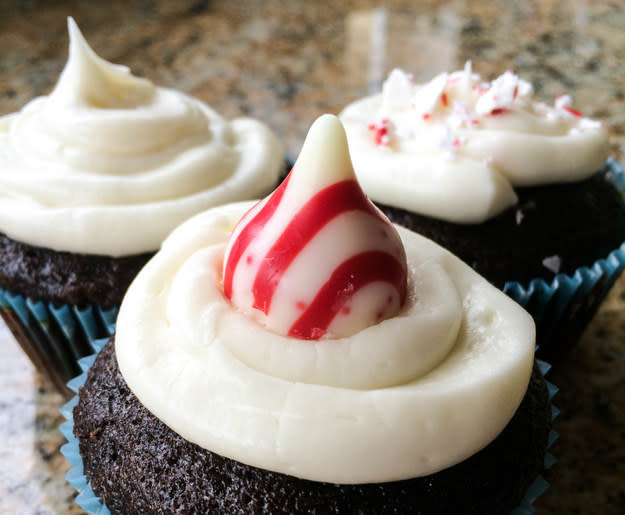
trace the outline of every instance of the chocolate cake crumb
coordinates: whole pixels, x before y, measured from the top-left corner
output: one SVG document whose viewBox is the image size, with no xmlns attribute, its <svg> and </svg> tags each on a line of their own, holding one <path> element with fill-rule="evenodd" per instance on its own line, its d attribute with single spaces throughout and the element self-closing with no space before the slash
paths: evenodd
<svg viewBox="0 0 625 515">
<path fill-rule="evenodd" d="M 625 241 L 625 203 L 621 195 L 607 178 L 605 172 L 599 172 L 586 180 L 573 183 L 517 188 L 518 203 L 495 217 L 480 224 L 457 224 L 424 216 L 399 208 L 378 204 L 380 208 L 393 222 L 406 227 L 431 239 L 452 252 L 496 286 L 502 288 L 507 281 L 517 281 L 526 286 L 532 278 L 542 278 L 549 282 L 555 277 L 554 271 L 543 266 L 543 258 L 557 254 L 561 259 L 560 273 L 572 274 L 580 266 L 592 266 L 597 259 L 605 258 Z"/>
<path fill-rule="evenodd" d="M 79 306 L 94 304 L 107 308 L 120 304 L 128 286 L 153 253 L 148 253 L 119 257 L 115 257 L 64 252 L 31 245 L 11 239 L 0 232 L 0 287 L 14 293 L 36 300 L 41 300 L 72 304 Z"/>
<path fill-rule="evenodd" d="M 79 438 L 85 472 L 95 493 L 102 498 L 112 513 L 138 514 L 161 513 L 262 514 L 482 514 L 508 513 L 519 503 L 527 488 L 542 470 L 551 418 L 546 386 L 541 374 L 535 366 L 526 396 L 510 423 L 498 437 L 483 450 L 458 465 L 427 477 L 377 484 L 341 485 L 310 481 L 249 466 L 213 453 L 187 441 L 170 429 L 147 410 L 129 389 L 119 371 L 112 339 L 100 353 L 79 393 L 80 399 L 74 410 L 74 435 Z"/>
</svg>

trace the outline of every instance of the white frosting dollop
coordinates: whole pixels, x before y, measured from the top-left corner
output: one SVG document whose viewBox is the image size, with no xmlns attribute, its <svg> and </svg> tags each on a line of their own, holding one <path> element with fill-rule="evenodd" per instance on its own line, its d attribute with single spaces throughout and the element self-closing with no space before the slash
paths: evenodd
<svg viewBox="0 0 625 515">
<path fill-rule="evenodd" d="M 0 118 L 0 230 L 16 240 L 57 250 L 117 256 L 156 250 L 169 232 L 185 219 L 206 208 L 226 202 L 255 198 L 268 192 L 275 186 L 283 163 L 283 146 L 266 126 L 252 119 L 225 120 L 205 104 L 175 90 L 157 87 L 147 80 L 134 77 L 126 67 L 108 63 L 93 53 L 71 17 L 68 22 L 70 37 L 69 59 L 52 93 L 32 101 L 19 112 Z"/>
<path fill-rule="evenodd" d="M 423 85 L 411 84 L 410 76 L 397 69 L 392 71 L 380 94 L 359 100 L 346 107 L 340 115 L 346 130 L 355 171 L 364 190 L 375 201 L 455 223 L 481 223 L 518 202 L 513 187 L 579 181 L 595 173 L 606 159 L 608 150 L 607 133 L 600 123 L 584 117 L 570 106 L 570 96 L 557 99 L 554 108 L 533 100 L 533 86 L 508 70 L 491 83 L 484 82 L 473 71 L 469 60 L 464 70 L 439 75 Z"/>
<path fill-rule="evenodd" d="M 198 215 L 176 229 L 131 285 L 122 304 L 117 322 L 116 353 L 122 376 L 143 405 L 182 437 L 218 454 L 254 466 L 306 479 L 348 484 L 391 481 L 431 474 L 464 460 L 491 442 L 508 423 L 525 394 L 532 368 L 535 337 L 533 320 L 524 310 L 447 251 L 415 233 L 397 227 L 407 255 L 409 280 L 406 303 L 397 315 L 346 338 L 312 341 L 284 337 L 265 329 L 235 309 L 222 295 L 221 266 L 230 232 L 254 203 L 240 203 L 217 207 Z"/>
</svg>

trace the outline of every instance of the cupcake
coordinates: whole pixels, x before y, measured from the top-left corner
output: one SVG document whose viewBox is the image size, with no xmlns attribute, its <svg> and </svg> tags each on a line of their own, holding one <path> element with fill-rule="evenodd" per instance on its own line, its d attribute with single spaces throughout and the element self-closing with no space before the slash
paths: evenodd
<svg viewBox="0 0 625 515">
<path fill-rule="evenodd" d="M 89 342 L 113 332 L 117 308 L 129 283 L 174 227 L 196 213 L 220 203 L 257 198 L 270 192 L 276 185 L 284 161 L 281 143 L 265 125 L 250 119 L 225 120 L 205 104 L 174 90 L 157 87 L 148 80 L 134 77 L 126 67 L 108 63 L 93 53 L 71 17 L 68 21 L 70 41 L 68 62 L 51 94 L 31 101 L 19 112 L 0 118 L 0 300 L 3 318 L 34 363 L 60 388 L 79 371 L 76 359 L 93 351 Z"/>
<path fill-rule="evenodd" d="M 534 363 L 535 334 L 532 318 L 517 304 L 440 246 L 409 230 L 392 225 L 366 197 L 354 177 L 343 129 L 337 118 L 326 114 L 313 124 L 291 174 L 275 192 L 259 203 L 234 203 L 207 210 L 177 228 L 130 286 L 120 308 L 116 334 L 104 347 L 89 370 L 77 400 L 70 403 L 73 434 L 64 450 L 76 467 L 69 478 L 83 490 L 80 501 L 96 511 L 104 503 L 112 513 L 506 513 L 516 507 L 543 468 L 551 418 L 547 388 Z"/>
<path fill-rule="evenodd" d="M 340 116 L 346 128 L 354 167 L 366 193 L 392 221 L 416 231 L 441 244 L 526 307 L 535 318 L 541 350 L 549 350 L 551 360 L 576 340 L 625 264 L 620 246 L 625 240 L 625 204 L 613 177 L 623 170 L 606 159 L 608 148 L 606 133 L 600 122 L 583 117 L 567 95 L 556 98 L 554 107 L 535 101 L 531 84 L 509 71 L 491 82 L 483 82 L 468 62 L 462 71 L 441 74 L 425 84 L 414 85 L 409 75 L 400 70 L 392 71 L 380 94 L 356 101 L 345 108 Z"/>
</svg>

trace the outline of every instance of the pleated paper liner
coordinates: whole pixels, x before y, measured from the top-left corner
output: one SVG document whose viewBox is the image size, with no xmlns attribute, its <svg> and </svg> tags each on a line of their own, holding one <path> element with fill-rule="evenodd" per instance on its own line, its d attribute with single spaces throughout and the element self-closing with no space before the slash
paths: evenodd
<svg viewBox="0 0 625 515">
<path fill-rule="evenodd" d="M 105 310 L 96 305 L 78 306 L 51 302 L 35 301 L 0 288 L 0 314 L 18 342 L 35 366 L 51 380 L 55 387 L 68 398 L 73 395 L 66 385 L 70 379 L 80 373 L 78 359 L 91 354 L 97 350 L 93 343 L 98 339 L 108 337 L 114 333 L 117 313 L 117 307 Z"/>
<path fill-rule="evenodd" d="M 66 476 L 67 481 L 79 492 L 75 500 L 78 505 L 89 515 L 109 515 L 110 511 L 102 501 L 94 493 L 84 472 L 82 458 L 79 451 L 79 439 L 74 436 L 73 431 L 74 426 L 73 417 L 73 411 L 78 402 L 77 395 L 61 408 L 61 414 L 67 419 L 59 428 L 69 443 L 62 445 L 61 452 L 69 462 L 71 467 Z M 545 492 L 549 485 L 541 474 L 536 479 L 528 488 L 519 506 L 512 511 L 512 515 L 528 515 L 534 513 L 533 503 L 541 494 Z M 94 362 L 98 353 L 107 342 L 109 338 L 104 338 L 93 342 L 95 354 L 80 359 L 78 363 L 82 373 L 70 381 L 67 386 L 77 394 L 80 387 L 85 383 L 88 370 Z M 544 469 L 546 470 L 552 467 L 557 460 L 547 451 L 544 460 Z M 550 365 L 537 359 L 538 366 L 543 376 L 549 371 Z M 547 449 L 551 447 L 558 437 L 557 433 L 552 430 L 549 434 Z M 546 381 L 550 401 L 558 390 L 554 385 Z M 560 412 L 552 404 L 552 422 Z"/>
<path fill-rule="evenodd" d="M 625 242 L 605 257 L 588 266 L 578 268 L 573 274 L 558 274 L 550 283 L 540 278 L 532 279 L 527 286 L 513 280 L 504 285 L 504 292 L 526 309 L 534 318 L 537 329 L 538 356 L 555 364 L 565 355 L 579 338 L 584 329 L 593 317 L 601 303 L 622 272 L 625 267 Z M 623 165 L 609 158 L 602 170 L 621 193 L 625 196 L 625 173 Z"/>
</svg>

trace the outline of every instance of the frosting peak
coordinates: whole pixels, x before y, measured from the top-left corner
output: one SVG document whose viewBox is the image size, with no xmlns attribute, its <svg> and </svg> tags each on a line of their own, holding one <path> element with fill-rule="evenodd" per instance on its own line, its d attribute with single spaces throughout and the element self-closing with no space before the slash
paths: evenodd
<svg viewBox="0 0 625 515">
<path fill-rule="evenodd" d="M 197 104 L 175 91 L 157 87 L 147 79 L 135 77 L 126 66 L 109 63 L 95 54 L 86 41 L 73 19 L 68 18 L 68 27 L 70 38 L 69 59 L 54 89 L 42 106 L 41 119 L 47 132 L 71 145 L 65 153 L 71 164 L 100 173 L 118 174 L 139 171 L 150 162 L 144 158 L 146 153 L 158 152 L 189 139 L 210 139 L 209 122 Z M 93 160 L 93 152 L 124 156 L 126 160 Z"/>
<path fill-rule="evenodd" d="M 96 108 L 117 109 L 133 108 L 149 102 L 156 89 L 150 81 L 133 76 L 128 67 L 109 63 L 95 54 L 83 36 L 73 18 L 68 17 L 68 29 L 70 41 L 69 48 L 69 59 L 50 97 L 55 102 L 89 106 Z"/>
<path fill-rule="evenodd" d="M 398 234 L 390 223 L 368 200 L 357 183 L 348 152 L 346 136 L 340 121 L 332 115 L 324 115 L 312 125 L 299 157 L 289 176 L 273 194 L 253 208 L 240 222 L 230 239 L 224 261 L 224 294 L 240 310 L 280 334 L 305 339 L 348 336 L 394 315 L 399 311 L 406 297 L 406 256 Z"/>
</svg>

